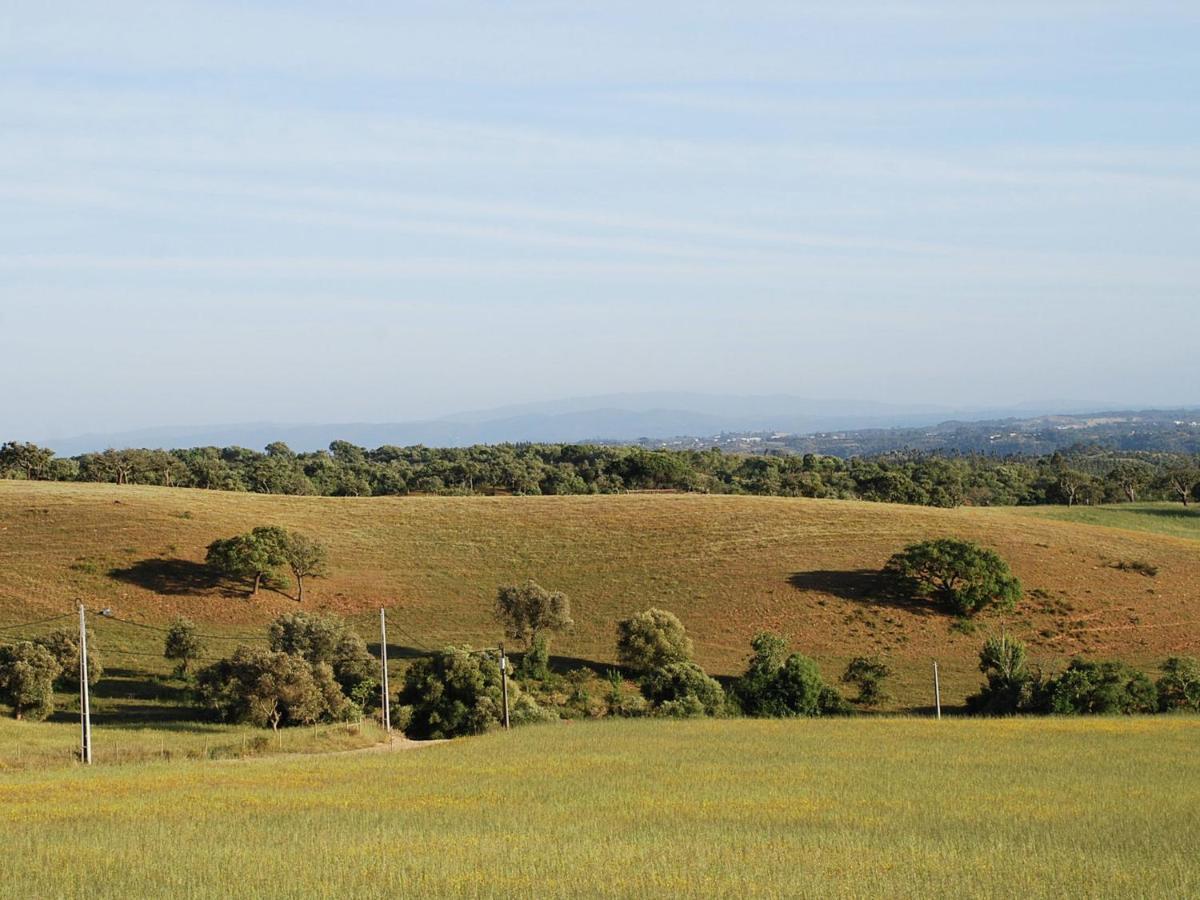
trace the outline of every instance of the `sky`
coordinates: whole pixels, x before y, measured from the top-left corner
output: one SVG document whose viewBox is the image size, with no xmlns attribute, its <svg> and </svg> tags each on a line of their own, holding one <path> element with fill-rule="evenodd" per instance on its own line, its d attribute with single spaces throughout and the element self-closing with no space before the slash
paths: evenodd
<svg viewBox="0 0 1200 900">
<path fill-rule="evenodd" d="M 629 2 L 107 2 L 5 3 L 0 16 L 0 441 L 207 422 L 391 422 L 511 403 L 612 392 L 682 390 L 982 407 L 1027 404 L 1164 406 L 1200 403 L 1200 253 L 1200 6 L 1193 2 Z"/>
</svg>

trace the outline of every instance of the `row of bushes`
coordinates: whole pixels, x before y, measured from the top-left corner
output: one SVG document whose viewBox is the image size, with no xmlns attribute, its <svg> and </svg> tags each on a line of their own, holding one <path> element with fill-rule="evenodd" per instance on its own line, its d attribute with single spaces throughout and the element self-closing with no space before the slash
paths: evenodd
<svg viewBox="0 0 1200 900">
<path fill-rule="evenodd" d="M 1171 657 L 1163 663 L 1161 676 L 1155 683 L 1143 672 L 1123 662 L 1073 659 L 1062 673 L 1050 675 L 1030 664 L 1024 642 L 1009 636 L 988 638 L 980 654 L 980 669 L 987 679 L 979 693 L 968 698 L 968 710 L 976 714 L 997 715 L 1030 714 L 1129 714 L 1179 711 L 1200 711 L 1200 660 L 1190 657 Z"/>
</svg>

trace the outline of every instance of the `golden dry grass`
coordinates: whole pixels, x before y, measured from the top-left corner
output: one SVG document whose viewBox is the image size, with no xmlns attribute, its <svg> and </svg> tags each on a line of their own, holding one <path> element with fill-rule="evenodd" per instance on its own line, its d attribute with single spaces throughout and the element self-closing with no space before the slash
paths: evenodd
<svg viewBox="0 0 1200 900">
<path fill-rule="evenodd" d="M 753 632 L 765 628 L 787 632 L 798 648 L 816 657 L 831 678 L 852 655 L 880 653 L 895 664 L 899 705 L 927 705 L 929 659 L 941 660 L 948 702 L 960 701 L 980 680 L 974 664 L 984 631 L 1003 627 L 1029 641 L 1036 658 L 1052 666 L 1077 653 L 1106 654 L 1149 665 L 1172 653 L 1196 653 L 1200 644 L 1200 570 L 1197 543 L 1182 537 L 1098 527 L 997 509 L 936 509 L 856 502 L 664 494 L 586 497 L 300 498 L 146 487 L 0 482 L 0 625 L 70 610 L 79 599 L 128 619 L 160 624 L 183 613 L 219 633 L 249 634 L 296 603 L 270 591 L 253 600 L 186 583 L 211 540 L 263 524 L 278 524 L 318 536 L 330 545 L 334 574 L 312 585 L 307 607 L 347 614 L 372 635 L 374 608 L 389 606 L 393 644 L 494 643 L 499 633 L 489 613 L 497 585 L 530 577 L 571 595 L 577 628 L 554 642 L 554 653 L 603 663 L 614 659 L 614 622 L 651 604 L 676 611 L 695 638 L 699 662 L 718 674 L 739 672 Z M 965 537 L 995 548 L 1011 562 L 1030 594 L 1013 615 L 984 615 L 977 634 L 958 634 L 943 614 L 883 602 L 872 577 L 889 555 L 911 541 L 944 534 Z M 154 634 L 98 620 L 95 626 L 110 648 L 145 653 L 144 666 L 163 671 Z M 1111 567 L 1122 559 L 1144 559 L 1160 568 L 1154 579 Z M 111 571 L 132 569 L 142 574 L 113 577 Z"/>
</svg>

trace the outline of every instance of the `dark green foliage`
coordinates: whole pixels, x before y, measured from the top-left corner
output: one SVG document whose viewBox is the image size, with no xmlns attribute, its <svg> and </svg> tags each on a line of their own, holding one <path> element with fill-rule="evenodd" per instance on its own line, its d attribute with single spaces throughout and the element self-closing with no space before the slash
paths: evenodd
<svg viewBox="0 0 1200 900">
<path fill-rule="evenodd" d="M 1160 699 L 1154 685 L 1145 674 L 1121 662 L 1074 659 L 1064 672 L 1044 685 L 1041 706 L 1048 712 L 1058 714 L 1122 714 L 1151 713 L 1157 711 Z"/>
<path fill-rule="evenodd" d="M 710 677 L 697 665 L 691 662 L 675 662 L 650 671 L 641 680 L 639 686 L 644 697 L 655 706 L 655 712 L 660 715 L 672 717 L 685 717 L 714 716 L 723 712 L 725 705 L 725 694 L 719 683 Z"/>
<path fill-rule="evenodd" d="M 841 678 L 842 683 L 855 685 L 859 692 L 855 702 L 862 706 L 871 707 L 879 705 L 890 698 L 883 686 L 884 681 L 893 673 L 890 667 L 882 660 L 875 656 L 870 657 L 857 657 L 850 661 Z"/>
<path fill-rule="evenodd" d="M 1126 428 L 1111 450 L 1070 446 L 1044 456 L 997 457 L 990 427 L 940 436 L 951 455 L 889 450 L 904 435 L 903 446 L 924 440 L 926 431 L 859 433 L 852 439 L 850 459 L 829 455 L 822 440 L 810 436 L 789 438 L 771 455 L 700 450 L 650 449 L 641 447 L 558 444 L 482 445 L 464 448 L 382 447 L 370 450 L 335 440 L 326 451 L 295 453 L 278 441 L 261 453 L 238 447 L 207 447 L 173 450 L 110 450 L 62 460 L 33 445 L 11 442 L 0 449 L 0 476 L 179 486 L 279 494 L 357 496 L 429 492 L 445 494 L 498 493 L 526 494 L 605 493 L 644 489 L 859 499 L 935 506 L 1118 502 L 1146 499 L 1186 500 L 1200 492 L 1196 458 L 1197 439 L 1172 428 L 1151 436 L 1140 427 L 1131 439 Z M 1057 446 L 1065 431 L 1024 432 L 1036 448 Z"/>
<path fill-rule="evenodd" d="M 0 700 L 11 707 L 14 718 L 38 721 L 48 718 L 54 707 L 54 683 L 61 671 L 61 666 L 50 651 L 39 644 L 27 640 L 13 645 L 0 646 Z"/>
<path fill-rule="evenodd" d="M 1021 585 L 1004 560 L 993 551 L 964 540 L 946 538 L 926 541 L 910 545 L 890 559 L 884 569 L 899 594 L 906 597 L 931 599 L 948 611 L 963 616 L 970 616 L 990 604 L 1010 609 L 1021 596 Z"/>
<path fill-rule="evenodd" d="M 744 675 L 736 682 L 735 695 L 745 715 L 757 717 L 787 717 L 841 714 L 849 711 L 848 705 L 838 692 L 824 683 L 819 668 L 814 661 L 798 653 L 787 655 L 787 640 L 781 636 L 768 632 L 761 632 L 752 639 L 753 654 Z"/>
<path fill-rule="evenodd" d="M 557 633 L 573 628 L 569 600 L 563 592 L 546 590 L 531 579 L 520 585 L 502 586 L 498 592 L 495 607 L 496 618 L 504 625 L 506 636 L 519 641 L 528 649 L 546 632 Z"/>
<path fill-rule="evenodd" d="M 1200 659 L 1193 657 L 1171 657 L 1163 664 L 1163 676 L 1156 683 L 1159 701 L 1159 709 L 1165 712 L 1178 710 L 1200 711 Z"/>
<path fill-rule="evenodd" d="M 186 676 L 190 662 L 203 655 L 204 645 L 193 622 L 183 617 L 174 620 L 168 628 L 164 643 L 164 658 L 176 661 L 178 674 Z"/>
<path fill-rule="evenodd" d="M 539 681 L 544 680 L 550 675 L 549 662 L 550 658 L 547 638 L 540 635 L 533 640 L 531 648 L 521 656 L 518 674 L 523 678 Z"/>
<path fill-rule="evenodd" d="M 497 658 L 489 653 L 473 653 L 469 647 L 448 647 L 442 651 L 416 660 L 408 668 L 399 700 L 404 708 L 402 714 L 409 722 L 406 733 L 409 737 L 438 739 L 481 733 L 499 726 L 502 721 L 502 695 L 501 676 Z M 523 695 L 515 683 L 509 682 L 510 720 L 514 725 L 543 720 L 546 714 L 529 698 Z"/>
<path fill-rule="evenodd" d="M 967 707 L 970 712 L 983 715 L 1009 715 L 1035 711 L 1040 701 L 1040 677 L 1029 669 L 1025 644 L 1017 639 L 1004 635 L 988 638 L 981 651 L 979 669 L 988 678 L 980 692 L 967 698 Z"/>
<path fill-rule="evenodd" d="M 295 612 L 281 615 L 269 626 L 268 635 L 270 649 L 299 656 L 311 664 L 325 664 L 330 667 L 336 680 L 346 695 L 370 702 L 378 685 L 377 674 L 378 664 L 369 652 L 362 637 L 337 616 Z"/>
<path fill-rule="evenodd" d="M 51 463 L 55 453 L 51 450 L 31 443 L 24 443 L 12 441 L 0 445 L 0 476 L 24 478 L 26 480 L 39 480 L 52 478 Z"/>
<path fill-rule="evenodd" d="M 57 630 L 47 635 L 34 638 L 35 643 L 47 649 L 59 664 L 60 671 L 55 681 L 55 687 L 59 690 L 78 690 L 80 667 L 78 633 L 73 631 Z M 97 652 L 93 633 L 89 627 L 87 631 L 88 649 L 88 680 L 89 686 L 96 684 L 103 675 L 103 664 Z"/>
<path fill-rule="evenodd" d="M 323 721 L 335 721 L 349 719 L 355 711 L 335 680 L 332 669 L 325 663 L 310 664 L 303 656 L 242 646 L 233 655 L 201 670 L 197 676 L 198 697 L 224 720 L 277 728 L 290 725 L 307 725 Z"/>
<path fill-rule="evenodd" d="M 323 544 L 301 533 L 291 532 L 277 526 L 258 526 L 248 533 L 214 541 L 208 547 L 206 564 L 221 575 L 234 580 L 246 580 L 252 585 L 250 594 L 255 595 L 263 583 L 273 586 L 279 585 L 279 572 L 285 568 L 292 574 L 297 586 L 297 601 L 302 603 L 304 595 L 304 578 L 328 574 L 328 553 Z"/>
<path fill-rule="evenodd" d="M 669 611 L 652 608 L 617 623 L 617 646 L 618 658 L 623 665 L 637 672 L 646 672 L 672 664 L 691 661 L 693 649 L 692 642 L 679 619 Z"/>
<path fill-rule="evenodd" d="M 287 531 L 276 526 L 259 526 L 248 533 L 214 541 L 207 548 L 206 565 L 232 580 L 247 580 L 252 584 L 251 595 L 256 594 L 263 582 L 274 584 L 278 571 L 283 564 L 282 547 L 287 540 Z"/>
</svg>

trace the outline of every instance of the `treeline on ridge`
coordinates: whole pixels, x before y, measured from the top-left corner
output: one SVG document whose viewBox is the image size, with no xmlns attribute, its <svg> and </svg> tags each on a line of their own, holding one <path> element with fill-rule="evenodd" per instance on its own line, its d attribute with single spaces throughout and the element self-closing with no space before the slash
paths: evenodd
<svg viewBox="0 0 1200 900">
<path fill-rule="evenodd" d="M 843 459 L 813 454 L 733 454 L 718 450 L 654 450 L 641 447 L 563 444 L 479 445 L 465 448 L 383 447 L 370 450 L 337 440 L 325 451 L 297 453 L 278 441 L 261 452 L 239 447 L 166 450 L 110 450 L 64 458 L 31 443 L 9 442 L 0 447 L 0 476 L 23 479 L 157 485 L 278 494 L 338 496 L 426 494 L 582 494 L 650 490 L 852 499 L 947 507 L 969 505 L 1083 504 L 1163 499 L 1186 503 L 1200 499 L 1200 458 L 1170 453 L 1122 453 L 1084 448 L 1045 456 L 1006 458 L 910 453 Z"/>
</svg>

